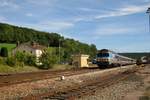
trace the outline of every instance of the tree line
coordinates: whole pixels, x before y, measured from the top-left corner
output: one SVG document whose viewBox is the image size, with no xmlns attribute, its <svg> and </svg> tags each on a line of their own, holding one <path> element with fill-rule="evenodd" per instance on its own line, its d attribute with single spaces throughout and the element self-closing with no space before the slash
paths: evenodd
<svg viewBox="0 0 150 100">
<path fill-rule="evenodd" d="M 0 43 L 17 43 L 19 41 L 21 43 L 32 41 L 36 42 L 43 45 L 51 47 L 61 47 L 63 51 L 62 57 L 63 59 L 67 59 L 73 54 L 80 54 L 78 53 L 85 54 L 89 54 L 91 58 L 94 58 L 96 54 L 97 50 L 96 46 L 93 44 L 89 44 L 91 45 L 84 43 L 80 42 L 73 39 L 65 38 L 57 33 L 52 33 L 39 31 L 32 29 L 16 26 L 3 23 L 0 23 Z"/>
</svg>

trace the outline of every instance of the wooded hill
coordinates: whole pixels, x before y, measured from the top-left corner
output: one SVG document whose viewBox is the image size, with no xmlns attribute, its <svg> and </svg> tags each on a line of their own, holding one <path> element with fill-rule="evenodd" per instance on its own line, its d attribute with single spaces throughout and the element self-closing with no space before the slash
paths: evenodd
<svg viewBox="0 0 150 100">
<path fill-rule="evenodd" d="M 135 59 L 139 59 L 144 56 L 150 57 L 150 53 L 146 52 L 147 53 L 120 53 L 118 54 L 122 55 Z"/>
<path fill-rule="evenodd" d="M 63 49 L 64 47 L 64 56 L 68 57 L 73 54 L 79 54 L 77 53 L 88 54 L 92 56 L 90 57 L 95 57 L 97 50 L 96 46 L 93 44 L 90 45 L 85 43 L 82 43 L 73 39 L 65 38 L 57 33 L 51 33 L 39 31 L 33 29 L 21 27 L 7 24 L 3 23 L 0 23 L 0 43 L 17 43 L 19 41 L 21 43 L 31 41 L 38 42 L 40 44 L 47 46 L 54 47 L 58 47 L 60 43 L 60 45 Z"/>
</svg>

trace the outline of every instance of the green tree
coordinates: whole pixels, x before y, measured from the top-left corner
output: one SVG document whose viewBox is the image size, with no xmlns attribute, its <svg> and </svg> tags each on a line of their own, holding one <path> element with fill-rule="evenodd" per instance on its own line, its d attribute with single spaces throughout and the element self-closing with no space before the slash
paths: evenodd
<svg viewBox="0 0 150 100">
<path fill-rule="evenodd" d="M 43 64 L 39 67 L 42 69 L 48 69 L 54 67 L 52 66 L 58 62 L 58 57 L 56 55 L 52 54 L 49 52 L 44 52 L 39 59 L 39 61 Z"/>
<path fill-rule="evenodd" d="M 6 47 L 2 47 L 1 50 L 0 55 L 3 57 L 8 57 L 8 51 Z"/>
<path fill-rule="evenodd" d="M 8 66 L 12 66 L 12 67 L 16 65 L 17 61 L 16 60 L 12 55 L 11 57 L 7 57 L 6 62 L 6 63 Z"/>
<path fill-rule="evenodd" d="M 90 58 L 93 59 L 96 57 L 97 49 L 95 45 L 93 44 L 91 44 L 90 47 L 90 56 L 91 54 Z"/>
<path fill-rule="evenodd" d="M 36 57 L 34 55 L 26 54 L 26 61 L 25 59 L 24 63 L 30 66 L 35 66 L 36 64 Z"/>
<path fill-rule="evenodd" d="M 22 52 L 18 52 L 20 51 L 16 52 L 15 57 L 17 60 L 17 61 L 21 62 L 25 62 L 27 58 L 26 54 Z"/>
</svg>

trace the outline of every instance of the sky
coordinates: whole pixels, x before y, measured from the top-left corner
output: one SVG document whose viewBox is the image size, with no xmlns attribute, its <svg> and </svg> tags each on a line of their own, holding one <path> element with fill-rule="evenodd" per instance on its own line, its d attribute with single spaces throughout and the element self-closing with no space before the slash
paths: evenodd
<svg viewBox="0 0 150 100">
<path fill-rule="evenodd" d="M 63 36 L 67 38 L 72 38 L 79 41 L 90 44 L 95 44 L 98 49 L 106 48 L 118 52 L 150 52 L 150 40 L 149 23 L 148 14 L 146 14 L 146 10 L 150 7 L 150 0 L 0 0 L 0 22 L 5 23 L 11 24 L 19 26 L 31 28 L 42 31 L 49 32 L 56 32 Z"/>
</svg>

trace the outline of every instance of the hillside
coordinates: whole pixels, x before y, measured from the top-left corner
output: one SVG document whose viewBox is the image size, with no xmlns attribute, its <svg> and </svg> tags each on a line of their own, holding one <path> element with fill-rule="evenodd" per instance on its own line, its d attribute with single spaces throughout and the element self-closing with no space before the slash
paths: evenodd
<svg viewBox="0 0 150 100">
<path fill-rule="evenodd" d="M 97 50 L 96 46 L 93 44 L 90 45 L 85 43 L 80 42 L 73 39 L 65 38 L 57 33 L 51 33 L 39 31 L 32 29 L 21 27 L 16 26 L 3 23 L 0 23 L 0 43 L 15 43 L 19 42 L 21 43 L 30 41 L 34 41 L 39 43 L 40 44 L 51 47 L 58 47 L 59 45 L 65 49 L 62 56 L 68 58 L 73 54 L 79 54 L 77 53 L 88 54 L 92 56 L 90 57 L 95 57 Z"/>
<path fill-rule="evenodd" d="M 142 53 L 118 53 L 120 54 L 131 58 L 138 59 L 144 56 L 146 56 L 150 57 L 150 53 L 146 53 L 142 52 L 144 53 L 140 52 Z"/>
</svg>

